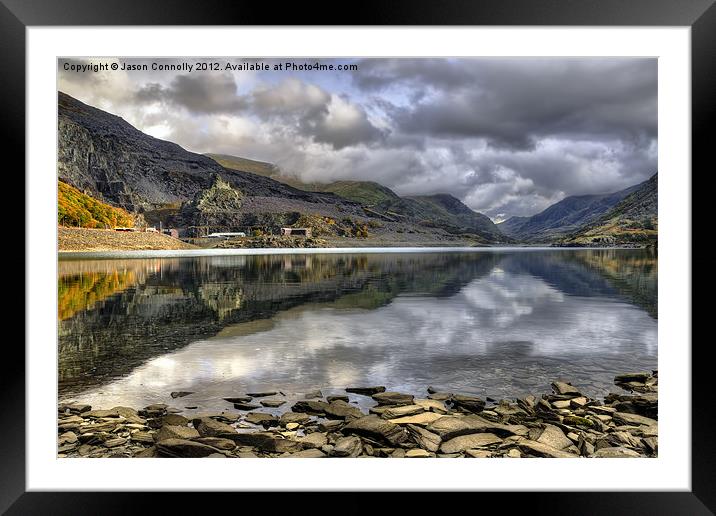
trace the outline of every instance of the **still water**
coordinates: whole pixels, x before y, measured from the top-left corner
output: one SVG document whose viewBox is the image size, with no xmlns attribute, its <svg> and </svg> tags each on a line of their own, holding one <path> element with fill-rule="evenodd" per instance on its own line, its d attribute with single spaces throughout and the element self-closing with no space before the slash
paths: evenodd
<svg viewBox="0 0 716 516">
<path fill-rule="evenodd" d="M 59 329 L 59 399 L 82 401 L 103 409 L 118 405 L 140 407 L 160 401 L 189 412 L 232 408 L 220 398 L 257 390 L 278 390 L 291 399 L 318 388 L 327 396 L 348 386 L 385 385 L 390 389 L 425 396 L 428 384 L 443 390 L 501 398 L 548 392 L 552 379 L 567 379 L 580 386 L 585 394 L 600 396 L 614 390 L 612 379 L 617 373 L 657 369 L 657 256 L 651 250 L 487 250 L 459 252 L 221 256 L 127 259 L 61 259 L 59 263 L 58 303 Z M 181 390 L 194 393 L 173 401 L 169 392 Z"/>
</svg>

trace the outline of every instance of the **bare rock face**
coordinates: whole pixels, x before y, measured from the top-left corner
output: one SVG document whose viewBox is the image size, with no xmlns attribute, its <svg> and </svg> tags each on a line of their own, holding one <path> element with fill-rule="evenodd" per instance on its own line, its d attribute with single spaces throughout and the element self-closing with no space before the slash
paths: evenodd
<svg viewBox="0 0 716 516">
<path fill-rule="evenodd" d="M 234 188 L 217 174 L 212 177 L 213 182 L 210 187 L 197 193 L 191 203 L 185 203 L 182 207 L 180 216 L 188 223 L 205 226 L 224 226 L 229 227 L 240 223 L 240 212 L 243 202 L 244 194 L 239 190 Z"/>
</svg>

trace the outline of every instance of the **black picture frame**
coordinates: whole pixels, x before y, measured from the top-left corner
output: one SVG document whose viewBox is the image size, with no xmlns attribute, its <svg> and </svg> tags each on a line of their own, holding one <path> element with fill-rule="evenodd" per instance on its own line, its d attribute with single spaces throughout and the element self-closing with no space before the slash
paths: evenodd
<svg viewBox="0 0 716 516">
<path fill-rule="evenodd" d="M 321 0 L 308 4 L 205 0 L 196 3 L 186 0 L 122 1 L 58 0 L 52 1 L 0 0 L 0 99 L 3 117 L 3 145 L 20 161 L 12 170 L 17 190 L 29 195 L 18 170 L 24 169 L 25 135 L 25 31 L 28 26 L 147 25 L 457 25 L 687 26 L 691 28 L 692 58 L 692 169 L 706 173 L 706 164 L 713 152 L 709 131 L 716 108 L 716 0 L 466 0 L 439 2 L 424 0 L 364 1 L 356 6 Z M 711 364 L 708 358 L 710 339 L 689 343 L 667 343 L 691 348 L 692 360 L 692 476 L 691 492 L 546 493 L 538 492 L 509 494 L 508 509 L 524 504 L 532 513 L 569 514 L 710 514 L 716 511 L 716 453 L 713 446 L 712 403 L 708 382 Z M 6 339 L 6 353 L 16 352 L 17 356 L 5 358 L 11 364 L 0 377 L 0 391 L 4 401 L 0 448 L 0 510 L 9 514 L 114 514 L 147 507 L 147 493 L 89 493 L 25 492 L 25 355 L 16 343 Z M 162 511 L 185 512 L 191 499 L 184 493 L 161 494 Z M 708 206 L 709 188 L 692 189 L 693 206 Z M 702 325 L 709 306 L 693 302 L 692 322 Z M 705 234 L 707 220 L 692 213 L 694 234 Z M 505 493 L 480 493 L 480 508 L 487 508 L 491 498 L 500 496 L 504 507 Z M 213 493 L 212 504 L 235 503 L 237 498 Z M 342 499 L 341 506 L 350 507 L 360 494 L 355 493 Z M 710 262 L 692 257 L 693 268 Z M 397 509 L 389 503 L 381 502 L 383 510 Z"/>
</svg>

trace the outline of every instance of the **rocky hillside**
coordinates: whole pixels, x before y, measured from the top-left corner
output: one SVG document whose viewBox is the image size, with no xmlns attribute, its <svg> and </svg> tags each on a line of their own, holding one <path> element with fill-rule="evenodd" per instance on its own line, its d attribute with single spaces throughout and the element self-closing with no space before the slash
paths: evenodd
<svg viewBox="0 0 716 516">
<path fill-rule="evenodd" d="M 502 232 L 519 240 L 529 242 L 548 242 L 562 237 L 579 229 L 584 226 L 593 222 L 606 213 L 640 186 L 636 185 L 614 193 L 593 195 L 570 196 L 554 204 L 543 211 L 531 217 L 513 217 L 499 224 L 499 228 Z"/>
<path fill-rule="evenodd" d="M 654 244 L 658 238 L 658 178 L 656 174 L 648 180 L 636 186 L 632 192 L 606 213 L 593 222 L 588 224 L 564 238 L 562 242 L 566 245 L 587 245 L 600 244 L 613 245 L 636 244 Z"/>
<path fill-rule="evenodd" d="M 58 98 L 58 173 L 61 180 L 81 190 L 90 192 L 93 197 L 132 212 L 147 212 L 192 201 L 199 192 L 212 186 L 215 175 L 246 196 L 284 201 L 286 209 L 310 206 L 318 210 L 327 205 L 350 212 L 359 212 L 355 204 L 332 195 L 303 191 L 250 172 L 229 170 L 207 156 L 192 153 L 173 143 L 155 138 L 141 132 L 119 117 L 87 105 L 59 91 Z M 254 209 L 262 209 L 261 202 L 253 202 Z M 271 205 L 267 210 L 276 209 Z"/>
</svg>

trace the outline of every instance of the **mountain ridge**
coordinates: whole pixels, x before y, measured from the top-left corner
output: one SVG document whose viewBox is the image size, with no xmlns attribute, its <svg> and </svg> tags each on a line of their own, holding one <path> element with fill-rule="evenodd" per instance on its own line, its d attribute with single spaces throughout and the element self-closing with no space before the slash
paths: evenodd
<svg viewBox="0 0 716 516">
<path fill-rule="evenodd" d="M 191 152 L 174 143 L 147 135 L 119 117 L 83 103 L 62 92 L 58 92 L 58 176 L 60 180 L 90 195 L 99 201 L 143 215 L 149 224 L 159 223 L 206 232 L 209 228 L 200 229 L 207 220 L 218 225 L 213 230 L 260 226 L 274 228 L 294 224 L 304 215 L 342 221 L 352 227 L 376 218 L 382 221 L 373 228 L 392 225 L 389 229 L 410 234 L 421 231 L 411 229 L 416 226 L 437 228 L 449 235 L 471 233 L 482 243 L 502 242 L 506 240 L 489 218 L 470 209 L 455 198 L 442 204 L 427 200 L 405 202 L 422 204 L 422 210 L 408 210 L 401 220 L 371 209 L 365 203 L 372 199 L 351 200 L 345 190 L 353 190 L 353 197 L 362 193 L 370 183 L 358 182 L 337 183 L 343 196 L 333 192 L 306 191 L 274 179 L 273 166 L 264 162 L 222 155 L 222 159 L 231 158 L 240 161 L 240 166 L 249 170 L 227 168 L 209 156 Z M 190 207 L 204 192 L 215 187 L 218 178 L 242 198 L 236 210 L 221 210 L 220 217 L 210 209 L 195 210 Z M 381 201 L 392 200 L 393 191 L 375 182 L 370 188 L 381 193 Z M 427 220 L 416 217 L 415 213 L 426 215 Z"/>
<path fill-rule="evenodd" d="M 513 217 L 498 224 L 498 228 L 504 233 L 515 238 L 528 242 L 544 242 L 557 240 L 597 220 L 622 200 L 639 188 L 642 183 L 615 192 L 607 193 L 569 196 L 553 204 L 541 212 L 529 217 Z"/>
</svg>

